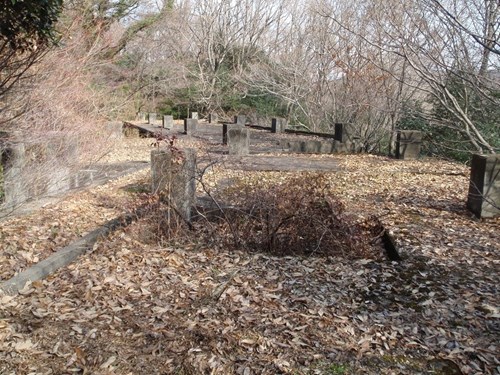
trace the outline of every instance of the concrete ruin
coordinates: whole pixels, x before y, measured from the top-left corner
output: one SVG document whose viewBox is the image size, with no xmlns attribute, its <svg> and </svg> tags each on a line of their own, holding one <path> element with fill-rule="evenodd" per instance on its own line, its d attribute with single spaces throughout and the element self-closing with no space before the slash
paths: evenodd
<svg viewBox="0 0 500 375">
<path fill-rule="evenodd" d="M 423 135 L 421 131 L 407 130 L 400 130 L 397 132 L 396 147 L 396 151 L 395 155 L 397 159 L 408 160 L 413 160 L 419 157 L 422 145 L 422 141 Z"/>
<path fill-rule="evenodd" d="M 467 203 L 467 208 L 479 218 L 490 218 L 500 216 L 500 155 L 482 155 L 474 154 L 472 160 L 470 182 Z"/>
<path fill-rule="evenodd" d="M 157 118 L 157 114 L 155 113 L 149 113 L 148 116 L 148 123 L 152 125 L 156 123 Z"/>
<path fill-rule="evenodd" d="M 218 121 L 218 115 L 215 113 L 210 113 L 208 118 L 208 122 L 211 124 L 217 123 Z"/>
<path fill-rule="evenodd" d="M 162 121 L 162 127 L 169 130 L 173 128 L 174 123 L 174 119 L 172 115 L 164 115 Z"/>
<path fill-rule="evenodd" d="M 171 207 L 174 212 L 169 211 L 169 215 L 179 214 L 187 222 L 191 221 L 191 210 L 195 202 L 196 185 L 195 181 L 196 171 L 196 152 L 192 149 L 175 150 L 165 149 L 158 149 L 151 152 L 151 167 L 152 193 L 159 194 L 161 199 Z"/>
<path fill-rule="evenodd" d="M 229 149 L 229 155 L 234 155 L 243 156 L 249 154 L 250 134 L 250 129 L 240 126 L 233 126 L 228 129 L 227 134 L 227 142 Z"/>
<path fill-rule="evenodd" d="M 271 128 L 271 132 L 274 133 L 284 133 L 287 127 L 287 120 L 283 118 L 279 117 L 277 118 L 272 118 Z"/>
<path fill-rule="evenodd" d="M 196 132 L 198 124 L 198 119 L 194 119 L 190 118 L 192 119 L 184 119 L 184 133 L 188 135 L 191 135 Z"/>
<path fill-rule="evenodd" d="M 235 124 L 243 126 L 246 124 L 246 116 L 242 115 L 236 115 L 238 116 L 234 116 L 234 124 Z"/>
</svg>

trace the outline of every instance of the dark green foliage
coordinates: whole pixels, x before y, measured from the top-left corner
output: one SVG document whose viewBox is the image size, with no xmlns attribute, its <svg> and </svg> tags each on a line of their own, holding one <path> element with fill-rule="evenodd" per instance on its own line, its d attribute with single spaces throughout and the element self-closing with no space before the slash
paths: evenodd
<svg viewBox="0 0 500 375">
<path fill-rule="evenodd" d="M 0 38 L 7 42 L 12 50 L 19 51 L 34 50 L 55 40 L 54 24 L 55 24 L 62 8 L 63 0 L 45 0 L 41 1 L 29 0 L 0 0 Z"/>
</svg>

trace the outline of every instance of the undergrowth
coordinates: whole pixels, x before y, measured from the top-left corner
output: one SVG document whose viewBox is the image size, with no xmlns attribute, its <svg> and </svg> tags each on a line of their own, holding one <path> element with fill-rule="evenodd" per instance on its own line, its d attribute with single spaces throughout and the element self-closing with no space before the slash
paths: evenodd
<svg viewBox="0 0 500 375">
<path fill-rule="evenodd" d="M 158 200 L 151 204 L 151 210 L 145 217 L 146 229 L 140 230 L 143 240 L 165 244 L 167 242 L 195 242 L 202 246 L 215 246 L 227 249 L 242 249 L 282 256 L 296 255 L 317 256 L 338 256 L 354 258 L 379 258 L 382 254 L 382 250 L 375 250 L 373 243 L 372 223 L 358 222 L 346 212 L 344 205 L 340 200 L 331 195 L 328 180 L 321 174 L 306 173 L 301 175 L 284 177 L 273 183 L 266 181 L 240 179 L 232 182 L 231 186 L 215 194 L 206 193 L 208 203 L 202 207 L 198 206 L 192 223 L 185 223 L 168 205 Z"/>
</svg>

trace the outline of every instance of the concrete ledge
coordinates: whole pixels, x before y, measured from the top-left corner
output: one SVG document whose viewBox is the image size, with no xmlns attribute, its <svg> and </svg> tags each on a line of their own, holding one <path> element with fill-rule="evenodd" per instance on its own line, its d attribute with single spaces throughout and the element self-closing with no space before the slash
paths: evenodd
<svg viewBox="0 0 500 375">
<path fill-rule="evenodd" d="M 16 294 L 24 288 L 28 282 L 32 282 L 40 280 L 53 273 L 59 269 L 68 265 L 85 253 L 92 250 L 93 246 L 97 240 L 105 236 L 119 228 L 127 226 L 146 212 L 146 206 L 142 206 L 136 210 L 109 221 L 102 226 L 89 233 L 75 242 L 67 246 L 40 262 L 20 273 L 10 279 L 5 281 L 0 284 L 0 290 L 7 294 L 12 295 Z"/>
</svg>

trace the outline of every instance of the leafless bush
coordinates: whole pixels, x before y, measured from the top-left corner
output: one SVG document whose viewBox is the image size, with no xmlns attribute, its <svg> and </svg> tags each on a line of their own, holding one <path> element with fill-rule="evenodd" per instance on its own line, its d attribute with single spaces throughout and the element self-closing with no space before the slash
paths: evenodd
<svg viewBox="0 0 500 375">
<path fill-rule="evenodd" d="M 344 205 L 329 193 L 328 183 L 322 175 L 303 175 L 288 178 L 275 185 L 237 186 L 227 191 L 227 203 L 232 208 L 226 209 L 225 218 L 217 228 L 218 235 L 234 245 L 252 250 L 269 252 L 278 255 L 336 255 L 354 257 L 365 257 L 370 253 L 369 238 L 359 225 L 345 213 Z"/>
</svg>

